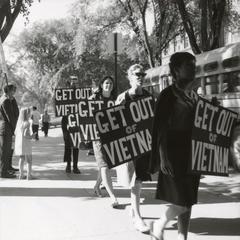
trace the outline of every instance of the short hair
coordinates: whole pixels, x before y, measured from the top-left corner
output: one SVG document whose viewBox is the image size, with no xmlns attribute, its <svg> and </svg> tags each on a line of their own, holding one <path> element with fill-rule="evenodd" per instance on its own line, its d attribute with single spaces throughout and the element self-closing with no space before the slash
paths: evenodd
<svg viewBox="0 0 240 240">
<path fill-rule="evenodd" d="M 35 106 L 32 107 L 33 110 L 37 110 L 37 107 Z"/>
<path fill-rule="evenodd" d="M 140 70 L 144 72 L 144 69 L 142 65 L 140 64 L 135 64 L 131 66 L 130 66 L 127 72 L 128 74 L 128 78 L 131 74 L 132 76 L 133 71 L 135 71 L 137 69 L 142 69 Z"/>
<path fill-rule="evenodd" d="M 195 56 L 188 52 L 177 52 L 173 54 L 170 59 L 169 65 L 171 74 L 173 77 L 174 78 L 176 77 L 175 70 L 175 69 L 180 67 L 184 62 L 189 61 L 196 60 Z"/>
<path fill-rule="evenodd" d="M 4 89 L 4 93 L 9 93 L 11 91 L 16 90 L 17 86 L 16 88 L 16 85 L 12 84 L 9 84 L 5 86 L 4 87 L 3 91 Z"/>
</svg>

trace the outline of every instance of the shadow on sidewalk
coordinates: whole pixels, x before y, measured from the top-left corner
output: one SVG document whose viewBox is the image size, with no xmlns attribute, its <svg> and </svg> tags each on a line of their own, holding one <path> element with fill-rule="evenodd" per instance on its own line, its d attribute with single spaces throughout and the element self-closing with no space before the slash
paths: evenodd
<svg viewBox="0 0 240 240">
<path fill-rule="evenodd" d="M 189 232 L 190 230 L 190 232 L 202 235 L 208 235 L 235 236 L 239 236 L 240 234 L 240 227 L 239 229 L 240 218 L 229 219 L 223 218 L 194 218 L 196 219 L 191 219 L 190 226 Z M 176 223 L 175 225 L 174 223 L 175 227 L 177 227 Z"/>
</svg>

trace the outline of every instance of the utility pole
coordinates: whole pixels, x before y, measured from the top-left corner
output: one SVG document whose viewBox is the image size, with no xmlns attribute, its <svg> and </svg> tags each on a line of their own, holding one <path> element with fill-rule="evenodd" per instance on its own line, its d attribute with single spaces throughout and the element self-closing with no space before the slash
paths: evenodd
<svg viewBox="0 0 240 240">
<path fill-rule="evenodd" d="M 114 34 L 114 60 L 115 58 L 114 64 L 115 68 L 114 66 L 115 76 L 115 82 L 116 92 L 118 95 L 118 80 L 117 69 L 117 65 L 118 49 L 118 34 L 116 31 Z"/>
</svg>

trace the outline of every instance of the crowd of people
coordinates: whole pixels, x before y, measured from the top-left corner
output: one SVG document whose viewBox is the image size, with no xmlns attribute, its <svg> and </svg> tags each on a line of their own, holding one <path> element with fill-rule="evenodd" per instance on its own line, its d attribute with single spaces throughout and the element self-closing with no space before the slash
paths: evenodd
<svg viewBox="0 0 240 240">
<path fill-rule="evenodd" d="M 133 220 L 134 227 L 139 231 L 145 233 L 150 233 L 153 240 L 164 240 L 164 228 L 168 222 L 176 217 L 178 218 L 178 240 L 187 240 L 188 228 L 192 206 L 197 203 L 197 198 L 200 176 L 189 173 L 187 168 L 190 160 L 191 140 L 191 125 L 198 96 L 190 87 L 195 75 L 195 58 L 192 54 L 185 52 L 172 54 L 170 61 L 170 69 L 173 80 L 173 84 L 162 91 L 158 97 L 155 106 L 155 111 L 152 135 L 152 150 L 151 154 L 142 156 L 136 160 L 125 163 L 116 168 L 119 182 L 123 181 L 130 188 L 131 210 L 131 216 Z M 15 145 L 14 154 L 19 157 L 19 179 L 24 178 L 23 165 L 27 161 L 27 179 L 32 179 L 32 150 L 31 139 L 38 141 L 39 122 L 42 118 L 44 133 L 47 137 L 48 131 L 50 119 L 46 111 L 41 118 L 40 114 L 34 106 L 31 111 L 28 107 L 21 108 L 19 113 L 14 94 L 16 90 L 16 86 L 8 84 L 4 89 L 4 93 L 0 100 L 0 154 L 1 166 L 0 171 L 1 177 L 8 177 L 13 178 L 14 174 L 10 163 L 12 138 L 15 134 Z M 111 76 L 107 76 L 100 81 L 98 90 L 90 97 L 94 100 L 105 99 L 115 100 L 117 104 L 122 104 L 146 96 L 152 95 L 143 88 L 143 81 L 145 74 L 143 67 L 139 64 L 135 64 L 128 69 L 128 76 L 130 88 L 116 97 L 114 81 Z M 166 209 L 160 213 L 161 217 L 149 226 L 145 223 L 141 216 L 140 205 L 141 186 L 143 181 L 151 181 L 151 174 L 159 172 L 156 194 L 156 198 L 166 201 L 169 204 Z M 93 141 L 93 149 L 98 169 L 98 175 L 94 189 L 97 196 L 101 197 L 101 192 L 100 183 L 105 187 L 110 197 L 112 208 L 118 208 L 119 204 L 112 182 L 101 142 L 102 141 Z M 79 175 L 78 162 L 79 149 L 71 147 L 69 133 L 67 127 L 67 117 L 62 117 L 62 129 L 65 146 L 64 153 L 64 161 L 67 165 L 65 170 L 67 174 L 72 172 Z M 71 167 L 71 162 L 73 162 L 73 170 Z"/>
<path fill-rule="evenodd" d="M 25 177 L 28 179 L 32 179 L 32 145 L 31 140 L 34 139 L 37 141 L 40 139 L 38 134 L 40 122 L 41 122 L 43 131 L 47 137 L 49 127 L 50 117 L 46 109 L 43 115 L 40 114 L 36 106 L 31 107 L 23 107 L 19 110 L 17 102 L 14 96 L 17 88 L 14 84 L 8 84 L 4 87 L 3 92 L 4 92 L 0 99 L 0 178 L 16 178 L 16 172 L 20 171 L 19 172 L 19 179 L 24 179 Z M 12 159 L 13 155 L 19 157 L 19 169 L 12 166 Z M 25 160 L 27 163 L 27 176 L 24 176 L 24 164 Z"/>
</svg>

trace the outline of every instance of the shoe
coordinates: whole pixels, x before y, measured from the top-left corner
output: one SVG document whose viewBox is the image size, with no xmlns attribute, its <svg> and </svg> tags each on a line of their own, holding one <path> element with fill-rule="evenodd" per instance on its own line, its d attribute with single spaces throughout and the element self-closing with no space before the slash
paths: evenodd
<svg viewBox="0 0 240 240">
<path fill-rule="evenodd" d="M 150 232 L 151 240 L 164 240 L 163 231 L 160 231 L 161 235 L 162 236 L 158 236 L 158 234 L 157 234 L 155 229 L 154 231 L 154 222 L 153 220 L 150 224 Z"/>
<path fill-rule="evenodd" d="M 134 225 L 135 229 L 143 233 L 147 233 L 150 232 L 150 227 L 146 225 L 144 221 L 142 220 L 137 220 L 139 221 L 134 221 Z"/>
<path fill-rule="evenodd" d="M 19 169 L 12 167 L 11 167 L 7 170 L 9 171 L 13 171 L 14 172 L 19 171 Z"/>
<path fill-rule="evenodd" d="M 27 180 L 33 180 L 37 178 L 31 175 L 29 175 L 28 177 L 27 175 Z"/>
<path fill-rule="evenodd" d="M 78 174 L 82 173 L 81 172 L 78 168 L 74 168 L 76 169 L 73 169 L 73 173 Z"/>
<path fill-rule="evenodd" d="M 71 166 L 67 166 L 65 170 L 67 174 L 68 173 L 71 173 Z"/>
<path fill-rule="evenodd" d="M 119 204 L 117 200 L 116 200 L 111 204 L 112 208 L 117 209 L 119 208 Z"/>
<path fill-rule="evenodd" d="M 98 197 L 103 197 L 101 191 L 98 187 L 94 187 L 94 194 Z"/>
<path fill-rule="evenodd" d="M 2 174 L 1 178 L 16 178 L 16 175 L 14 174 L 7 173 L 3 175 Z"/>
<path fill-rule="evenodd" d="M 25 179 L 27 177 L 23 175 L 19 175 L 18 178 L 20 180 Z"/>
</svg>

